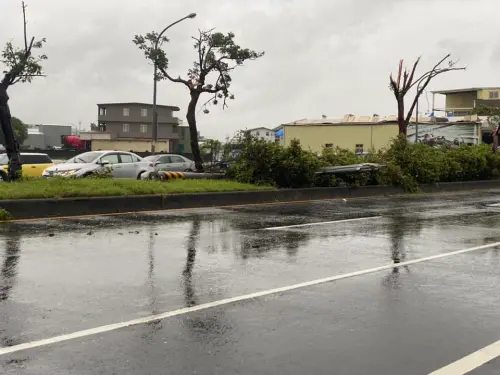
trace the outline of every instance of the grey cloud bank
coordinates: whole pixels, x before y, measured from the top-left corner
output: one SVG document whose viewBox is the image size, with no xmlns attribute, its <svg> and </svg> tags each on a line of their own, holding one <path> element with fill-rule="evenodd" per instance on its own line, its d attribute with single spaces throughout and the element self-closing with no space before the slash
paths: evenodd
<svg viewBox="0 0 500 375">
<path fill-rule="evenodd" d="M 10 90 L 12 113 L 28 123 L 44 123 L 77 124 L 80 120 L 85 128 L 97 120 L 97 102 L 138 101 L 152 102 L 152 68 L 132 42 L 133 35 L 162 29 L 165 25 L 191 12 L 196 12 L 198 17 L 178 25 L 169 32 L 170 43 L 166 44 L 172 74 L 184 76 L 196 56 L 191 38 L 199 29 L 215 27 L 222 32 L 234 31 L 239 45 L 267 52 L 264 58 L 251 62 L 234 72 L 233 91 L 237 97 L 225 111 L 213 107 L 209 116 L 199 112 L 198 124 L 201 134 L 222 139 L 242 127 L 272 126 L 302 118 L 337 117 L 346 113 L 367 114 L 391 114 L 395 112 L 395 102 L 388 88 L 388 75 L 396 70 L 399 59 L 404 57 L 410 65 L 417 56 L 422 55 L 422 70 L 447 53 L 451 53 L 469 68 L 466 72 L 456 72 L 440 76 L 428 89 L 500 85 L 500 30 L 496 25 L 496 15 L 500 10 L 499 0 L 435 0 L 431 1 L 361 0 L 342 1 L 332 0 L 255 0 L 251 1 L 207 0 L 144 0 L 140 2 L 125 0 L 27 0 L 29 34 L 48 38 L 44 51 L 50 58 L 45 64 L 47 78 L 37 79 L 33 84 L 17 85 Z M 0 44 L 12 39 L 17 44 L 22 43 L 22 23 L 20 0 L 0 0 Z M 181 109 L 180 117 L 184 119 L 189 96 L 184 86 L 165 81 L 159 84 L 158 102 L 162 104 L 178 105 Z M 427 106 L 424 99 L 421 104 L 424 111 Z"/>
</svg>

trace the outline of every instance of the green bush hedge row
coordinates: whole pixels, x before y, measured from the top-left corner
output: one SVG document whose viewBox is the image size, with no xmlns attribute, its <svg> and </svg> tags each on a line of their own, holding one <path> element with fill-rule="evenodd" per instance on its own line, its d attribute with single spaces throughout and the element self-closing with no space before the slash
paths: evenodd
<svg viewBox="0 0 500 375">
<path fill-rule="evenodd" d="M 292 188 L 322 186 L 336 186 L 342 182 L 356 186 L 380 184 L 389 185 L 400 185 L 411 191 L 418 190 L 418 184 L 495 179 L 500 176 L 500 155 L 492 153 L 490 145 L 469 146 L 465 145 L 453 148 L 442 147 L 434 148 L 421 143 L 415 144 L 410 143 L 403 137 L 396 138 L 388 148 L 371 153 L 366 156 L 359 156 L 349 150 L 341 149 L 324 149 L 320 156 L 302 148 L 296 139 L 287 147 L 251 137 L 247 137 L 238 156 L 231 165 L 228 174 L 240 182 L 258 184 L 270 184 L 282 188 Z M 321 167 L 354 164 L 359 163 L 380 163 L 388 167 L 373 174 L 360 174 L 342 177 L 342 179 L 328 177 L 318 178 L 316 173 Z"/>
</svg>

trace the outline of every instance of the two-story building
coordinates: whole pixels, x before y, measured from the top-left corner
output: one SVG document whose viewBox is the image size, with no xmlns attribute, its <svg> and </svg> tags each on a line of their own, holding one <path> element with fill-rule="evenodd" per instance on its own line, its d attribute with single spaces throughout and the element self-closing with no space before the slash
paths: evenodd
<svg viewBox="0 0 500 375">
<path fill-rule="evenodd" d="M 125 103 L 108 103 L 98 104 L 98 131 L 80 132 L 80 139 L 90 143 L 90 150 L 100 150 L 109 149 L 125 151 L 146 152 L 151 152 L 153 113 L 151 104 L 132 102 Z M 179 111 L 177 106 L 157 105 L 157 113 L 158 135 L 156 145 L 156 152 L 190 152 L 189 135 L 187 127 L 181 126 L 182 120 L 174 116 L 174 112 Z"/>
<path fill-rule="evenodd" d="M 255 128 L 244 131 L 254 137 L 262 139 L 268 142 L 275 142 L 276 137 L 275 136 L 275 132 L 271 129 L 263 127 L 258 127 L 260 128 Z"/>
<path fill-rule="evenodd" d="M 500 87 L 478 87 L 476 88 L 469 88 L 449 90 L 433 91 L 432 110 L 434 113 L 445 112 L 447 116 L 466 116 L 472 114 L 474 109 L 481 106 L 490 107 L 500 107 Z M 444 108 L 440 107 L 436 107 L 435 100 L 437 95 L 445 95 L 445 104 Z"/>
</svg>

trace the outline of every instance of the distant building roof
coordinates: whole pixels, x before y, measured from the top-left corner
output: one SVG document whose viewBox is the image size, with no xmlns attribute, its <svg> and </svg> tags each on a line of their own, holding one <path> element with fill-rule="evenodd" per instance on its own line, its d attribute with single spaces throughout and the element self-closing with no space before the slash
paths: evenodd
<svg viewBox="0 0 500 375">
<path fill-rule="evenodd" d="M 30 135 L 43 135 L 43 134 L 40 130 L 39 128 L 27 128 L 27 134 Z"/>
<path fill-rule="evenodd" d="M 264 127 L 257 127 L 259 128 L 255 128 L 244 130 L 247 132 L 256 131 L 254 130 L 259 130 L 263 129 L 261 130 L 273 131 L 272 129 Z"/>
<path fill-rule="evenodd" d="M 281 125 L 284 126 L 334 126 L 357 125 L 380 125 L 397 123 L 397 115 L 381 116 L 376 115 L 370 116 L 357 116 L 350 114 L 340 119 L 303 119 Z M 479 118 L 475 115 L 470 116 L 452 117 L 440 117 L 418 116 L 418 123 L 436 123 L 445 122 L 449 123 L 468 122 L 478 122 Z M 409 123 L 416 123 L 416 118 L 412 117 Z"/>
<path fill-rule="evenodd" d="M 70 125 L 52 124 L 28 124 L 26 125 L 28 129 L 31 128 L 37 128 L 41 126 L 46 127 L 73 127 Z"/>
<path fill-rule="evenodd" d="M 446 90 L 432 91 L 431 90 L 432 93 L 439 94 L 449 94 L 467 92 L 471 92 L 485 90 L 500 90 L 500 87 L 475 87 L 471 88 L 453 89 Z"/>
<path fill-rule="evenodd" d="M 98 107 L 103 106 L 116 106 L 121 105 L 119 106 L 128 105 L 140 105 L 148 107 L 152 107 L 152 103 L 134 102 L 117 102 L 115 103 L 97 103 Z M 174 111 L 178 111 L 181 109 L 180 108 L 176 106 L 164 105 L 158 105 L 157 103 L 157 107 L 164 108 L 172 109 Z"/>
</svg>

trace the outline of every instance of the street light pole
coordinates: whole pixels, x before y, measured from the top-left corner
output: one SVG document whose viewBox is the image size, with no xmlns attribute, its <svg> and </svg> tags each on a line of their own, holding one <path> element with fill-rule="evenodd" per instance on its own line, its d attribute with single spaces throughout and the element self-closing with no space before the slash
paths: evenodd
<svg viewBox="0 0 500 375">
<path fill-rule="evenodd" d="M 156 144 L 158 137 L 158 117 L 156 108 L 157 106 L 157 77 L 158 69 L 156 61 L 154 61 L 154 85 L 153 92 L 152 125 L 152 136 L 151 153 L 154 155 L 156 151 Z M 160 34 L 159 34 L 155 43 L 155 51 L 158 49 L 160 41 L 163 35 L 168 29 L 177 24 L 189 18 L 192 19 L 196 17 L 196 13 L 192 13 L 180 19 L 163 29 Z"/>
<path fill-rule="evenodd" d="M 418 143 L 418 128 L 419 104 L 419 100 L 420 96 L 417 97 L 416 108 L 416 113 L 415 132 L 415 143 Z M 420 85 L 422 82 L 421 80 L 417 86 L 417 95 L 419 95 L 420 89 Z"/>
</svg>

